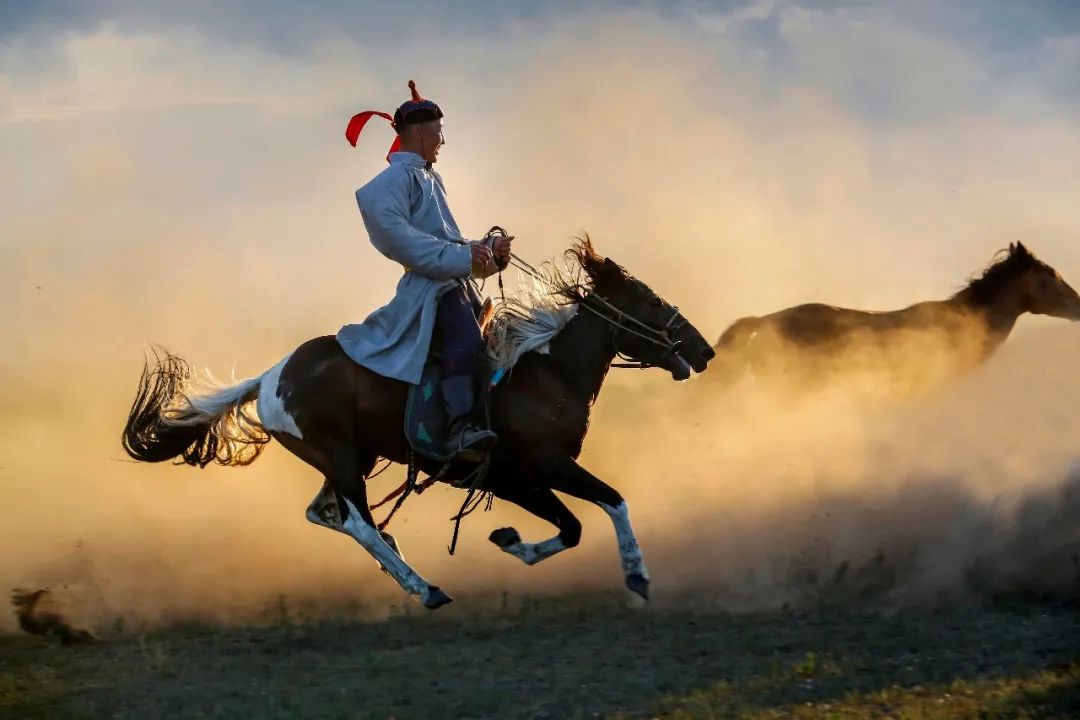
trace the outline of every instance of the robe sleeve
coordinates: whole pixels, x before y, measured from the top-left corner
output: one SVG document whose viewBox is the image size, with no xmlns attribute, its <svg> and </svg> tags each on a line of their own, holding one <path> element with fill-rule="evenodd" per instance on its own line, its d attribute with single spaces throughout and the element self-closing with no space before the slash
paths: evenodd
<svg viewBox="0 0 1080 720">
<path fill-rule="evenodd" d="M 397 176 L 390 176 L 375 186 L 368 186 L 357 192 L 357 201 L 372 244 L 384 255 L 418 274 L 439 280 L 457 279 L 469 276 L 473 267 L 470 245 L 456 243 L 435 237 L 411 225 L 409 211 L 409 193 L 411 177 L 403 173 Z"/>
</svg>

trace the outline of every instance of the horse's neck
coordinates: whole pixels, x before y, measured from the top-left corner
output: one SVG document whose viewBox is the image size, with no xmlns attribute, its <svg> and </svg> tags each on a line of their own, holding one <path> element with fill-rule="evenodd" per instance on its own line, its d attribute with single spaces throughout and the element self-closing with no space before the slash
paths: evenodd
<svg viewBox="0 0 1080 720">
<path fill-rule="evenodd" d="M 1010 285 L 1005 285 L 990 298 L 977 299 L 970 289 L 963 291 L 953 298 L 952 302 L 963 307 L 969 312 L 981 319 L 985 326 L 987 335 L 984 344 L 984 357 L 989 357 L 1005 342 L 1015 325 L 1019 317 L 1025 310 L 1018 291 Z"/>
<path fill-rule="evenodd" d="M 594 314 L 582 308 L 558 335 L 551 341 L 550 358 L 558 368 L 560 376 L 582 399 L 592 402 L 598 395 L 615 355 L 613 337 L 609 325 Z"/>
</svg>

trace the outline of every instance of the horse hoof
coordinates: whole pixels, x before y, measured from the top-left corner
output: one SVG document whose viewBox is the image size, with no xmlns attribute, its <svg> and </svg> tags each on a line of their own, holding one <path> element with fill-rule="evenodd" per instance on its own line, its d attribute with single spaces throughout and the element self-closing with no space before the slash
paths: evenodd
<svg viewBox="0 0 1080 720">
<path fill-rule="evenodd" d="M 430 586 L 428 590 L 427 597 L 423 600 L 423 604 L 429 609 L 433 610 L 453 602 L 453 598 L 436 586 Z"/>
<path fill-rule="evenodd" d="M 636 594 L 646 601 L 649 599 L 649 580 L 639 573 L 635 573 L 626 576 L 625 580 L 626 586 L 630 591 Z"/>
<path fill-rule="evenodd" d="M 511 527 L 505 527 L 492 531 L 489 537 L 489 541 L 501 548 L 505 548 L 515 544 L 521 543 L 521 538 L 517 530 Z"/>
</svg>

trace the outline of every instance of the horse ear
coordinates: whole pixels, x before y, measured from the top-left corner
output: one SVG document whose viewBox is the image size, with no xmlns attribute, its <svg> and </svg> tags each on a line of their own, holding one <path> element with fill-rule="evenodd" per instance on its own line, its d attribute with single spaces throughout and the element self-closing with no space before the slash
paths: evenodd
<svg viewBox="0 0 1080 720">
<path fill-rule="evenodd" d="M 1030 251 L 1026 248 L 1022 242 L 1017 242 L 1015 248 L 1017 252 L 1025 255 L 1029 255 Z"/>
<path fill-rule="evenodd" d="M 1010 242 L 1008 249 L 1009 253 L 1012 254 L 1016 249 L 1016 243 L 1012 242 Z"/>
</svg>

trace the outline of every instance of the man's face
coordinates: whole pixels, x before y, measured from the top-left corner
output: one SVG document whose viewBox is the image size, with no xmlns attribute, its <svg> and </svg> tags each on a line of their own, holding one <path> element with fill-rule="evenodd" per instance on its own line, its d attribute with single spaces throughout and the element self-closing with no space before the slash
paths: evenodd
<svg viewBox="0 0 1080 720">
<path fill-rule="evenodd" d="M 443 132 L 443 124 L 441 118 L 430 122 L 418 124 L 415 131 L 420 139 L 420 146 L 421 154 L 428 163 L 436 163 L 440 147 L 445 143 Z"/>
</svg>

